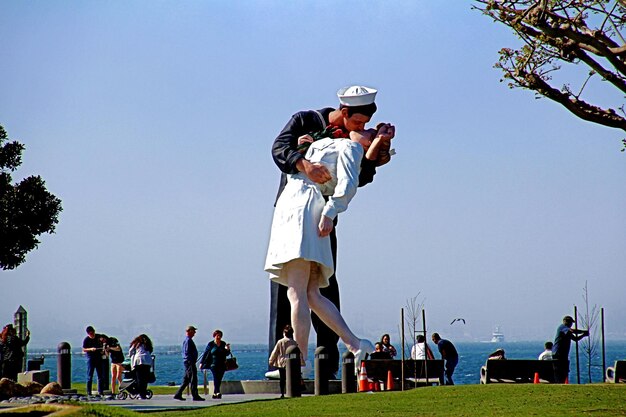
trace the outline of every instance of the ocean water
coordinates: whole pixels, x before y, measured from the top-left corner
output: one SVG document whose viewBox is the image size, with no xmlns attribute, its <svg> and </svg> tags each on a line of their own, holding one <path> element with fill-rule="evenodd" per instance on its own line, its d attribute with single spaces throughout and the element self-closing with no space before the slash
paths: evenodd
<svg viewBox="0 0 626 417">
<path fill-rule="evenodd" d="M 543 342 L 512 342 L 496 343 L 460 342 L 455 344 L 461 358 L 454 374 L 454 381 L 458 384 L 478 384 L 480 379 L 480 370 L 489 354 L 499 348 L 506 350 L 506 357 L 510 359 L 535 359 L 543 350 Z M 267 369 L 268 350 L 266 345 L 257 344 L 251 345 L 230 344 L 240 368 L 226 373 L 224 380 L 262 380 Z M 183 366 L 179 346 L 157 346 L 155 350 L 156 385 L 179 384 L 183 375 Z M 45 360 L 41 368 L 50 370 L 50 380 L 56 380 L 57 366 L 56 349 L 28 350 L 28 358 L 44 355 Z M 626 359 L 626 341 L 606 342 L 606 366 L 613 366 L 616 359 Z M 82 353 L 75 349 L 72 355 L 72 382 L 84 382 L 86 373 L 86 361 Z M 602 349 L 599 345 L 597 354 L 591 359 L 591 382 L 602 382 Z M 587 360 L 580 348 L 579 364 L 582 383 L 589 383 Z M 575 351 L 575 344 L 572 344 L 570 355 L 570 383 L 577 383 Z M 314 346 L 310 346 L 309 357 L 313 358 Z M 200 374 L 199 379 L 201 384 L 202 378 Z"/>
</svg>

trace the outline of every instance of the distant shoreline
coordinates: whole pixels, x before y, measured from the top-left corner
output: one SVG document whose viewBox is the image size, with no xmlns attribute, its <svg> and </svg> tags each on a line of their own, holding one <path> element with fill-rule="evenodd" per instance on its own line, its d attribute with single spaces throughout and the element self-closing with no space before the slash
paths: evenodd
<svg viewBox="0 0 626 417">
<path fill-rule="evenodd" d="M 452 341 L 456 344 L 472 344 L 476 343 L 496 345 L 500 343 L 506 344 L 527 343 L 539 343 L 543 344 L 547 340 L 541 339 L 535 339 L 533 340 L 507 340 L 503 342 L 493 342 L 489 340 L 465 341 L 462 340 Z M 267 343 L 248 343 L 230 342 L 229 343 L 234 346 L 246 346 L 248 350 L 256 347 L 261 348 L 267 348 Z M 56 346 L 42 346 L 27 344 L 28 350 L 56 350 Z M 622 338 L 617 338 L 605 339 L 605 343 L 622 343 L 626 342 L 626 337 Z M 180 348 L 180 344 L 156 344 L 155 349 L 161 349 L 171 347 L 175 347 Z M 70 342 L 71 347 L 80 349 L 82 345 L 72 345 Z M 315 348 L 316 344 L 309 344 L 309 348 Z M 199 346 L 204 345 L 202 341 L 196 344 Z M 397 345 L 398 343 L 393 344 Z M 182 344 L 182 337 L 181 342 Z"/>
<path fill-rule="evenodd" d="M 533 343 L 537 344 L 541 346 L 547 341 L 543 339 L 538 339 L 534 340 L 521 340 L 498 342 L 493 342 L 488 340 L 482 341 L 453 341 L 460 346 L 477 344 L 484 345 L 502 346 L 511 345 Z M 268 348 L 267 343 L 244 343 L 230 342 L 235 350 L 243 350 L 247 351 L 264 350 Z M 56 354 L 57 347 L 46 346 L 44 347 L 27 345 L 28 354 L 34 353 L 51 354 Z M 180 344 L 154 345 L 155 352 L 162 353 L 167 353 L 171 351 L 178 353 L 180 349 Z M 626 338 L 621 339 L 613 339 L 605 340 L 605 344 L 621 344 L 626 343 Z M 71 345 L 73 355 L 82 354 L 81 345 Z M 315 350 L 316 344 L 309 344 L 309 350 Z M 340 351 L 345 347 L 340 342 Z M 204 345 L 204 343 L 201 342 L 198 344 L 199 348 Z M 573 351 L 575 344 L 572 344 Z M 600 349 L 600 345 L 597 347 Z"/>
</svg>

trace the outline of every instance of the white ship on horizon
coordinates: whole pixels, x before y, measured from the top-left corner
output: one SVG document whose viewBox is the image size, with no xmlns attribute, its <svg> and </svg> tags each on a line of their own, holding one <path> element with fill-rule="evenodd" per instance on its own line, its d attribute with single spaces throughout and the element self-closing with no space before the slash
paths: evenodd
<svg viewBox="0 0 626 417">
<path fill-rule="evenodd" d="M 494 343 L 500 343 L 505 341 L 505 337 L 503 332 L 501 331 L 499 326 L 496 326 L 492 334 L 491 342 Z"/>
</svg>

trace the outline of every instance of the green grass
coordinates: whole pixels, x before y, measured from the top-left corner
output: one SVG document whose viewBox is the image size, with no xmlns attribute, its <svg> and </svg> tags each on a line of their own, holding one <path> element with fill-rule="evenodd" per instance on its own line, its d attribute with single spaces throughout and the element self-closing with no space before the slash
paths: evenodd
<svg viewBox="0 0 626 417">
<path fill-rule="evenodd" d="M 157 417 L 213 417 L 217 416 L 240 417 L 326 417 L 404 417 L 483 416 L 487 417 L 534 416 L 548 417 L 557 416 L 596 416 L 601 417 L 626 416 L 626 384 L 562 385 L 534 385 L 494 384 L 490 385 L 471 385 L 448 387 L 426 387 L 403 392 L 383 392 L 371 394 L 367 393 L 255 401 L 236 404 L 225 404 L 202 409 L 165 412 L 158 412 Z M 82 405 L 73 416 L 86 417 L 137 417 L 139 413 L 99 404 Z M 161 387 L 168 390 L 173 387 Z"/>
<path fill-rule="evenodd" d="M 211 417 L 218 416 L 261 417 L 265 416 L 278 417 L 330 416 L 334 417 L 353 416 L 357 417 L 458 416 L 591 416 L 626 416 L 626 385 L 503 385 L 472 385 L 448 387 L 431 387 L 402 392 L 338 395 L 281 400 L 261 401 L 213 407 L 192 411 L 159 413 L 159 417 Z"/>
<path fill-rule="evenodd" d="M 84 406 L 80 407 L 79 411 L 72 415 L 66 417 L 140 417 L 141 414 L 131 411 L 123 409 L 116 407 L 101 405 L 89 404 Z M 181 417 L 183 416 L 181 413 Z"/>
</svg>

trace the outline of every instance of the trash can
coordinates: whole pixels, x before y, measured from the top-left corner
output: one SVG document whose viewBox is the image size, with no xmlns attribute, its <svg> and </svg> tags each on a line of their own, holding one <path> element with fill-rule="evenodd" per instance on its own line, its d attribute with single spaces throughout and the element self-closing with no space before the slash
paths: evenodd
<svg viewBox="0 0 626 417">
<path fill-rule="evenodd" d="M 29 359 L 27 362 L 27 371 L 31 371 L 40 370 L 41 366 L 44 362 L 44 356 L 42 355 L 41 357 Z"/>
</svg>

